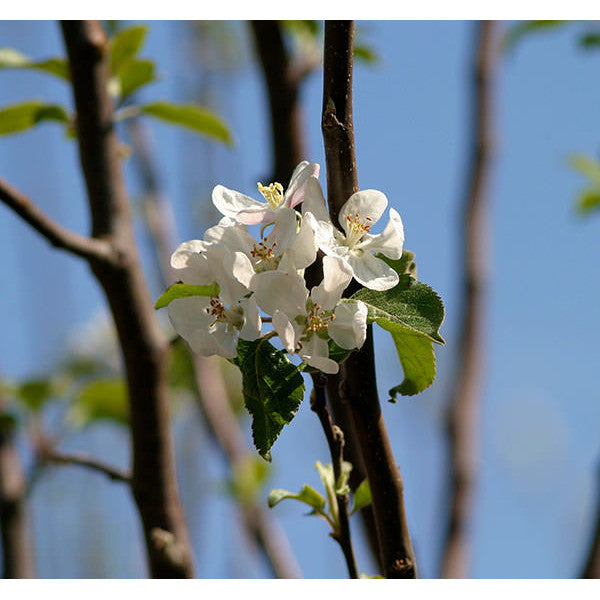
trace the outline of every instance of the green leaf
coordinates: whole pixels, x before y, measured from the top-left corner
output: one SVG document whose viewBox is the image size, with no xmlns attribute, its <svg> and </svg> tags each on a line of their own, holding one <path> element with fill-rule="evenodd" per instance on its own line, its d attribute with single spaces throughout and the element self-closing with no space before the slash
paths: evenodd
<svg viewBox="0 0 600 600">
<path fill-rule="evenodd" d="M 295 415 L 303 398 L 305 388 L 303 378 L 298 368 L 291 363 L 284 352 L 276 349 L 266 339 L 262 338 L 251 342 L 239 339 L 237 350 L 239 355 L 232 361 L 241 369 L 243 381 L 243 393 L 246 407 L 252 416 L 252 433 L 254 443 L 259 453 L 265 460 L 270 461 L 270 450 L 280 433 L 284 425 L 289 424 Z"/>
<path fill-rule="evenodd" d="M 580 213 L 586 215 L 595 210 L 600 209 L 600 190 L 585 190 L 580 194 L 577 205 L 577 208 Z"/>
<path fill-rule="evenodd" d="M 111 92 L 114 97 L 120 97 L 122 101 L 144 86 L 156 80 L 154 61 L 148 60 L 130 59 L 123 64 L 111 80 Z"/>
<path fill-rule="evenodd" d="M 128 404 L 128 393 L 125 381 L 121 378 L 111 378 L 94 380 L 82 386 L 75 399 L 75 403 L 73 407 L 72 418 L 78 425 L 83 427 L 100 420 L 105 420 L 122 424 L 129 423 Z"/>
<path fill-rule="evenodd" d="M 220 118 L 210 111 L 197 105 L 189 104 L 176 104 L 165 102 L 158 102 L 145 105 L 139 107 L 141 113 L 169 123 L 185 127 L 211 138 L 225 143 L 231 146 L 232 140 L 230 132 L 227 126 Z"/>
<path fill-rule="evenodd" d="M 70 81 L 70 72 L 68 64 L 65 59 L 56 57 L 39 61 L 35 61 L 13 48 L 0 48 L 0 69 L 5 68 L 38 70 L 58 77 L 67 81 Z"/>
<path fill-rule="evenodd" d="M 146 26 L 134 26 L 123 30 L 116 33 L 111 42 L 110 68 L 112 73 L 116 74 L 117 72 L 125 62 L 135 57 L 142 47 L 146 37 L 148 29 Z"/>
<path fill-rule="evenodd" d="M 254 455 L 248 455 L 239 460 L 234 462 L 230 483 L 230 488 L 235 497 L 245 502 L 251 502 L 255 501 L 268 478 L 270 474 L 269 465 Z"/>
<path fill-rule="evenodd" d="M 58 105 L 51 105 L 38 101 L 30 101 L 24 103 L 8 106 L 0 109 L 0 135 L 4 135 L 11 134 L 26 130 L 44 121 L 55 121 L 69 124 L 69 118 L 64 108 Z"/>
<path fill-rule="evenodd" d="M 355 300 L 362 300 L 368 307 L 368 322 L 378 321 L 383 319 L 400 326 L 408 330 L 425 336 L 435 343 L 444 344 L 444 339 L 439 335 L 439 330 L 444 318 L 444 308 L 440 297 L 428 286 L 405 274 L 400 276 L 399 282 L 394 288 L 384 291 L 377 291 L 364 288 L 355 293 L 350 299 Z"/>
<path fill-rule="evenodd" d="M 179 282 L 168 287 L 166 291 L 157 299 L 154 308 L 159 309 L 166 307 L 175 299 L 184 298 L 194 296 L 217 296 L 219 292 L 219 289 L 217 285 L 206 285 L 202 286 L 186 284 Z"/>
<path fill-rule="evenodd" d="M 285 499 L 293 499 L 308 505 L 318 513 L 322 512 L 326 505 L 326 500 L 320 493 L 310 486 L 305 484 L 299 493 L 295 494 L 283 489 L 275 489 L 270 491 L 268 498 L 268 506 L 272 508 Z"/>
<path fill-rule="evenodd" d="M 11 412 L 5 411 L 0 411 L 0 436 L 5 436 L 13 434 L 17 427 L 19 423 L 17 416 Z"/>
<path fill-rule="evenodd" d="M 60 385 L 55 381 L 51 379 L 46 379 L 41 378 L 37 379 L 30 379 L 18 385 L 14 390 L 14 394 L 17 400 L 23 404 L 33 412 L 39 412 L 48 401 L 59 394 L 63 391 Z"/>
<path fill-rule="evenodd" d="M 394 260 L 389 258 L 382 254 L 378 253 L 375 256 L 385 262 L 395 270 L 400 275 L 408 274 L 417 280 L 417 269 L 415 261 L 414 263 L 415 255 L 411 250 L 404 249 L 400 259 Z"/>
<path fill-rule="evenodd" d="M 504 47 L 505 51 L 512 50 L 519 41 L 533 33 L 542 33 L 554 30 L 572 21 L 566 20 L 532 20 L 530 21 L 523 21 L 512 27 L 506 35 L 504 42 Z"/>
<path fill-rule="evenodd" d="M 423 335 L 413 333 L 393 323 L 383 319 L 378 321 L 378 324 L 391 333 L 404 374 L 404 380 L 398 385 L 389 390 L 390 402 L 396 402 L 398 394 L 409 396 L 417 394 L 428 388 L 435 381 L 436 371 L 436 362 L 432 341 Z"/>
<path fill-rule="evenodd" d="M 595 186 L 600 188 L 600 163 L 592 158 L 582 154 L 574 154 L 569 157 L 569 164 L 575 169 L 588 178 Z"/>
<path fill-rule="evenodd" d="M 580 46 L 586 49 L 595 49 L 600 46 L 600 33 L 595 32 L 591 32 L 583 35 L 579 40 Z"/>
<path fill-rule="evenodd" d="M 390 390 L 391 401 L 395 400 L 397 394 L 414 395 L 426 389 L 433 383 L 436 373 L 435 356 L 432 343 L 445 344 L 438 330 L 444 320 L 444 308 L 441 299 L 430 287 L 417 281 L 408 274 L 400 275 L 399 284 L 392 289 L 380 292 L 363 288 L 352 296 L 353 300 L 362 300 L 368 307 L 368 322 L 374 322 L 391 333 L 404 374 L 404 379 L 401 384 Z M 402 266 L 400 261 L 387 261 L 396 262 L 398 267 Z"/>
<path fill-rule="evenodd" d="M 365 507 L 370 505 L 372 501 L 370 486 L 367 478 L 365 478 L 355 491 L 353 495 L 354 497 L 353 505 L 351 513 L 352 514 Z"/>
<path fill-rule="evenodd" d="M 355 44 L 353 50 L 355 60 L 361 61 L 368 64 L 373 64 L 377 63 L 379 59 L 376 52 L 370 46 L 362 44 Z"/>
</svg>

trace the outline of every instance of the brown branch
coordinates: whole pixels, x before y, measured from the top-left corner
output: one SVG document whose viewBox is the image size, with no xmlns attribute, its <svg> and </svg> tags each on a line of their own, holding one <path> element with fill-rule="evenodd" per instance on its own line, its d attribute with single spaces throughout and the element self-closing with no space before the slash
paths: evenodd
<svg viewBox="0 0 600 600">
<path fill-rule="evenodd" d="M 447 429 L 450 457 L 450 512 L 444 545 L 441 573 L 442 578 L 465 578 L 468 572 L 470 536 L 469 532 L 473 506 L 477 468 L 479 399 L 483 370 L 484 347 L 483 332 L 485 292 L 487 275 L 487 210 L 487 187 L 491 169 L 493 128 L 491 103 L 495 46 L 495 25 L 492 20 L 477 23 L 472 72 L 472 145 L 461 224 L 463 229 L 462 264 L 462 293 L 460 337 L 456 377 L 450 395 L 447 417 Z"/>
<path fill-rule="evenodd" d="M 600 579 L 600 485 L 598 485 L 597 494 L 597 502 L 594 531 L 588 552 L 585 558 L 585 563 L 581 577 L 584 579 Z M 600 470 L 598 470 L 598 483 L 600 483 Z"/>
<path fill-rule="evenodd" d="M 416 578 L 416 566 L 405 513 L 402 478 L 395 462 L 380 408 L 376 385 L 374 352 L 370 325 L 366 341 L 360 351 L 352 353 L 341 367 L 338 375 L 330 377 L 328 388 L 349 408 L 371 488 L 380 558 L 386 578 Z M 327 21 L 325 25 L 324 81 L 322 126 L 327 168 L 327 188 L 330 214 L 333 222 L 337 222 L 337 214 L 350 195 L 358 190 L 358 183 L 354 145 L 352 110 L 352 65 L 354 24 L 350 21 Z"/>
<path fill-rule="evenodd" d="M 2 579 L 18 579 L 33 578 L 35 569 L 33 551 L 30 541 L 27 514 L 26 495 L 27 487 L 26 480 L 21 460 L 16 446 L 13 432 L 7 427 L 0 426 L 0 535 L 2 546 Z M 0 396 L 0 415 L 6 407 L 4 399 Z"/>
<path fill-rule="evenodd" d="M 114 258 L 114 253 L 110 244 L 104 241 L 92 238 L 70 231 L 53 220 L 32 202 L 30 198 L 0 178 L 0 200 L 10 208 L 44 237 L 54 246 L 68 251 L 89 261 L 107 262 Z"/>
<path fill-rule="evenodd" d="M 299 87 L 302 79 L 292 68 L 292 61 L 286 48 L 280 24 L 276 21 L 250 21 L 256 47 L 267 87 L 271 119 L 271 131 L 274 166 L 273 180 L 286 183 L 297 165 L 304 159 L 302 137 L 302 116 L 299 103 Z"/>
<path fill-rule="evenodd" d="M 334 425 L 327 406 L 325 393 L 326 383 L 326 377 L 316 374 L 312 376 L 313 382 L 313 392 L 311 396 L 311 410 L 316 413 L 320 421 L 328 443 L 334 472 L 334 480 L 337 484 L 343 472 L 344 448 L 344 436 L 342 430 Z M 340 494 L 336 493 L 337 509 L 339 524 L 339 531 L 331 535 L 339 544 L 344 554 L 350 578 L 357 579 L 359 574 L 354 553 L 349 523 L 349 497 L 348 493 Z"/>
<path fill-rule="evenodd" d="M 109 65 L 108 42 L 101 23 L 93 21 L 63 21 L 61 25 L 68 56 L 76 108 L 79 151 L 92 217 L 92 233 L 95 238 L 110 240 L 119 253 L 119 261 L 109 264 L 92 263 L 92 271 L 103 289 L 113 315 L 124 360 L 129 396 L 133 456 L 132 491 L 142 522 L 152 577 L 177 578 L 193 576 L 192 554 L 179 497 L 168 412 L 168 394 L 167 365 L 169 348 L 155 316 L 144 278 L 133 231 L 130 209 L 122 173 L 118 139 L 112 123 L 113 107 L 108 93 Z"/>
<path fill-rule="evenodd" d="M 71 465 L 80 466 L 106 475 L 109 479 L 126 483 L 131 483 L 131 476 L 127 472 L 88 454 L 80 453 L 67 453 L 59 451 L 51 447 L 44 447 L 40 452 L 40 458 L 42 462 L 58 465 Z"/>
</svg>

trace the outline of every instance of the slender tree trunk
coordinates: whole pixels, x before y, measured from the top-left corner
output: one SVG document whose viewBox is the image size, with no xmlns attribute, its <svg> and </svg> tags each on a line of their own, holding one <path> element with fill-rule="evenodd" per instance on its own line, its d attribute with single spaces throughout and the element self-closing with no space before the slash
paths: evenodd
<svg viewBox="0 0 600 600">
<path fill-rule="evenodd" d="M 366 342 L 360 350 L 351 354 L 342 366 L 338 375 L 330 377 L 328 388 L 335 397 L 349 408 L 371 488 L 380 558 L 386 578 L 416 578 L 416 566 L 406 518 L 403 494 L 403 483 L 392 452 L 380 407 L 376 385 L 374 352 L 371 329 L 369 325 Z M 340 208 L 353 193 L 359 190 L 354 145 L 352 105 L 352 81 L 354 25 L 352 21 L 327 21 L 325 27 L 324 85 L 322 126 L 327 168 L 327 187 L 330 216 L 335 224 Z"/>
<path fill-rule="evenodd" d="M 144 278 L 134 237 L 129 204 L 122 174 L 118 139 L 112 123 L 113 108 L 107 89 L 109 74 L 108 42 L 101 23 L 93 21 L 65 21 L 61 23 L 69 60 L 77 115 L 77 128 L 80 156 L 91 209 L 93 238 L 109 241 L 116 250 L 118 259 L 106 262 L 91 261 L 91 267 L 107 298 L 115 323 L 124 361 L 129 394 L 133 460 L 132 490 L 142 521 L 151 573 L 153 577 L 178 578 L 193 576 L 192 556 L 178 490 L 167 406 L 168 400 L 167 370 L 168 346 L 155 316 Z"/>
<path fill-rule="evenodd" d="M 450 453 L 450 512 L 444 545 L 441 574 L 443 578 L 464 578 L 468 575 L 470 532 L 478 457 L 479 401 L 484 361 L 483 327 L 487 264 L 487 192 L 491 167 L 493 127 L 491 102 L 495 45 L 495 25 L 493 21 L 483 21 L 476 24 L 472 74 L 472 144 L 461 223 L 462 227 L 462 309 L 456 378 L 450 396 L 447 417 L 447 431 Z"/>
<path fill-rule="evenodd" d="M 26 480 L 18 450 L 16 446 L 13 433 L 9 428 L 0 427 L 0 533 L 2 545 L 2 578 L 7 579 L 22 579 L 35 577 L 35 569 L 33 553 L 29 535 L 26 498 Z M 4 402 L 0 396 L 0 413 L 5 409 Z"/>
</svg>

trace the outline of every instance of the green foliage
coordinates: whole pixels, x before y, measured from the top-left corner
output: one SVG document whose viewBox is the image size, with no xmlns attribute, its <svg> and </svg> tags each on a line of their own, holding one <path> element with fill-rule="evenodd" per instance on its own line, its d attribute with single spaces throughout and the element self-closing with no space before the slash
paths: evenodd
<svg viewBox="0 0 600 600">
<path fill-rule="evenodd" d="M 62 58 L 52 58 L 45 60 L 35 61 L 15 49 L 5 47 L 0 49 L 0 69 L 28 69 L 41 71 L 55 76 L 67 81 L 70 80 L 70 73 L 68 64 L 66 60 Z"/>
<path fill-rule="evenodd" d="M 580 214 L 585 215 L 600 209 L 600 163 L 590 157 L 580 154 L 575 154 L 570 157 L 570 165 L 586 177 L 590 186 L 585 188 L 579 193 L 577 204 L 577 209 Z"/>
<path fill-rule="evenodd" d="M 355 491 L 354 494 L 354 499 L 351 514 L 353 514 L 359 510 L 368 506 L 372 503 L 372 499 L 370 486 L 368 481 L 369 480 L 365 478 Z"/>
<path fill-rule="evenodd" d="M 231 146 L 232 142 L 232 136 L 226 124 L 216 115 L 210 111 L 197 105 L 189 104 L 177 104 L 166 102 L 158 102 L 139 106 L 140 113 L 152 117 L 162 121 L 187 128 L 202 134 L 208 137 L 225 143 Z"/>
<path fill-rule="evenodd" d="M 18 420 L 17 416 L 13 413 L 8 411 L 2 410 L 0 413 L 0 437 L 10 435 L 15 431 L 18 425 Z"/>
<path fill-rule="evenodd" d="M 325 498 L 322 495 L 309 485 L 305 484 L 299 493 L 295 494 L 283 489 L 277 489 L 271 490 L 268 499 L 268 505 L 271 509 L 285 499 L 292 499 L 303 503 L 311 507 L 314 511 L 309 514 L 323 513 L 327 503 Z"/>
<path fill-rule="evenodd" d="M 252 342 L 240 340 L 237 347 L 238 355 L 233 361 L 241 370 L 243 381 L 243 393 L 246 407 L 252 416 L 252 431 L 254 443 L 260 455 L 267 461 L 271 461 L 270 450 L 280 433 L 284 425 L 289 424 L 295 415 L 303 398 L 305 388 L 302 376 L 298 368 L 291 363 L 284 352 L 276 349 L 264 337 Z"/>
<path fill-rule="evenodd" d="M 417 281 L 410 273 L 416 273 L 413 253 L 405 251 L 401 259 L 396 261 L 385 259 L 399 274 L 399 284 L 393 288 L 385 291 L 377 291 L 364 288 L 354 294 L 351 299 L 363 301 L 368 307 L 368 323 L 374 322 L 391 333 L 404 374 L 403 382 L 389 391 L 392 401 L 398 394 L 411 395 L 419 393 L 431 385 L 435 378 L 436 369 L 433 343 L 442 344 L 446 343 L 438 332 L 444 318 L 444 308 L 440 297 L 428 286 Z"/>
<path fill-rule="evenodd" d="M 63 395 L 66 391 L 65 381 L 57 377 L 53 378 L 34 378 L 26 380 L 12 387 L 12 396 L 21 404 L 34 413 L 39 412 L 46 404 L 49 400 Z"/>
<path fill-rule="evenodd" d="M 363 44 L 354 44 L 353 51 L 354 59 L 372 65 L 377 63 L 379 59 L 374 49 L 370 46 Z"/>
<path fill-rule="evenodd" d="M 252 455 L 248 455 L 242 460 L 234 463 L 229 487 L 234 496 L 245 503 L 251 503 L 255 502 L 270 475 L 270 470 L 268 465 L 257 457 Z"/>
<path fill-rule="evenodd" d="M 148 30 L 147 26 L 134 26 L 129 28 L 118 31 L 111 40 L 110 61 L 110 68 L 112 73 L 117 73 L 122 66 L 128 61 L 136 56 L 143 46 Z"/>
<path fill-rule="evenodd" d="M 0 135 L 6 135 L 21 132 L 45 121 L 55 121 L 69 124 L 69 117 L 65 110 L 59 105 L 47 104 L 40 101 L 30 101 L 5 107 L 0 110 Z"/>
<path fill-rule="evenodd" d="M 217 296 L 219 292 L 218 286 L 214 285 L 208 285 L 202 286 L 186 284 L 178 282 L 168 287 L 165 291 L 157 300 L 155 304 L 155 309 L 160 309 L 169 305 L 173 300 L 183 298 L 195 296 Z"/>
<path fill-rule="evenodd" d="M 504 47 L 506 51 L 512 50 L 523 38 L 528 37 L 532 34 L 541 33 L 552 31 L 572 22 L 568 20 L 531 20 L 529 21 L 523 21 L 510 28 L 506 35 L 504 42 Z"/>
<path fill-rule="evenodd" d="M 129 423 L 128 406 L 128 395 L 126 383 L 123 378 L 107 378 L 103 379 L 95 379 L 83 385 L 75 395 L 72 415 L 72 419 L 77 425 L 84 427 L 96 421 L 107 421 L 119 424 L 125 424 Z"/>
</svg>

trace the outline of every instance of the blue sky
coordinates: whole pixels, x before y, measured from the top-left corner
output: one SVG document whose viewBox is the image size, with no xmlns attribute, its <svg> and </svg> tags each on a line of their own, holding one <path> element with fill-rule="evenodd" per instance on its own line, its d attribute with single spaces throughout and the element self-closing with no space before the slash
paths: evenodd
<svg viewBox="0 0 600 600">
<path fill-rule="evenodd" d="M 492 180 L 489 211 L 490 281 L 486 325 L 486 373 L 482 399 L 480 478 L 473 528 L 472 577 L 573 577 L 578 572 L 587 543 L 596 494 L 595 466 L 600 455 L 600 404 L 596 379 L 599 287 L 598 217 L 581 220 L 572 209 L 582 181 L 566 164 L 570 152 L 597 154 L 600 56 L 577 49 L 575 27 L 527 39 L 498 65 L 496 108 L 497 154 Z M 375 66 L 358 65 L 355 74 L 354 118 L 360 186 L 383 190 L 404 220 L 407 247 L 416 253 L 420 279 L 438 291 L 446 304 L 445 347 L 437 350 L 439 379 L 425 394 L 383 407 L 395 453 L 405 480 L 407 508 L 421 573 L 428 578 L 437 574 L 445 466 L 443 408 L 452 372 L 458 309 L 458 218 L 469 143 L 469 72 L 473 30 L 472 22 L 384 22 L 359 22 L 363 37 L 375 47 L 382 60 Z M 103 308 L 101 295 L 84 264 L 51 248 L 0 206 L 0 332 L 0 370 L 9 377 L 29 376 L 49 368 L 70 335 Z M 249 193 L 270 168 L 270 151 L 262 83 L 255 65 L 248 63 L 226 73 L 205 75 L 204 85 L 216 84 L 209 98 L 232 126 L 237 143 L 232 150 L 210 146 L 189 134 L 162 126 L 152 126 L 162 180 L 175 205 L 181 241 L 202 235 L 203 226 L 189 216 L 217 217 L 206 208 L 211 188 L 218 183 Z M 74 564 L 80 548 L 89 548 L 91 532 L 82 531 L 80 516 L 91 512 L 102 542 L 96 549 L 101 576 L 140 575 L 139 533 L 127 494 L 94 475 L 54 471 L 43 479 L 34 497 L 40 573 L 50 576 L 89 576 L 89 566 Z M 176 421 L 182 473 L 195 473 L 181 483 L 202 577 L 264 576 L 264 566 L 250 562 L 233 569 L 231 560 L 242 540 L 229 502 L 218 490 L 224 467 L 197 425 L 184 414 Z M 48 213 L 75 230 L 87 232 L 88 219 L 74 145 L 50 124 L 26 134 L 0 139 L 0 175 L 33 197 Z M 318 485 L 314 462 L 328 457 L 317 422 L 306 403 L 275 445 L 271 486 L 298 490 L 304 482 Z M 345 577 L 343 559 L 322 522 L 302 517 L 301 506 L 283 503 L 276 509 L 307 577 Z M 192 77 L 185 59 L 186 42 L 176 22 L 153 22 L 145 53 L 159 63 L 164 79 L 147 89 L 146 97 L 187 101 Z M 0 22 L 0 43 L 39 57 L 62 53 L 58 26 L 51 22 Z M 0 78 L 2 104 L 38 97 L 71 103 L 66 86 L 42 74 L 2 72 Z M 324 163 L 320 134 L 321 80 L 318 72 L 311 76 L 303 93 L 310 160 Z M 125 433 L 98 427 L 70 442 L 123 464 L 128 460 Z M 378 380 L 382 398 L 402 377 L 392 346 L 384 333 L 378 334 Z M 62 524 L 66 542 L 59 552 L 51 552 L 52 522 Z M 361 551 L 361 571 L 373 570 Z M 133 173 L 127 170 L 134 194 Z"/>
</svg>

